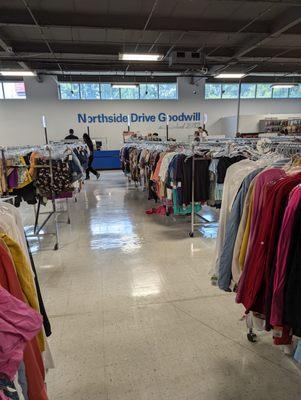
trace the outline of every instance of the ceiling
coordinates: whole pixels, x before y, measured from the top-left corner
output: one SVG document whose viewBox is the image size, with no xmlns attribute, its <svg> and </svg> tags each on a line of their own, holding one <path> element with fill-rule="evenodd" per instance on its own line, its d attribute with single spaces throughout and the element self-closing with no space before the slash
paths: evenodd
<svg viewBox="0 0 301 400">
<path fill-rule="evenodd" d="M 218 71 L 228 72 L 241 71 L 257 74 L 291 73 L 296 74 L 301 73 L 301 0 L 273 0 L 267 1 L 247 0 L 65 0 L 0 0 L 0 69 L 11 68 L 30 68 L 42 73 L 92 73 L 100 75 L 105 72 L 133 75 L 152 73 L 159 75 L 168 75 L 211 76 Z M 123 62 L 117 56 L 122 52 L 160 53 L 164 55 L 163 61 L 154 63 Z M 185 52 L 185 57 L 177 58 L 177 52 Z"/>
</svg>

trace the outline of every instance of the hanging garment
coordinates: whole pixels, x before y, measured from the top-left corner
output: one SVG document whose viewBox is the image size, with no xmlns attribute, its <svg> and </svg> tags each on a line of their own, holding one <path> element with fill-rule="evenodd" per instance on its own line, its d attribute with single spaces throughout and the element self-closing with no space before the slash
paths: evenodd
<svg viewBox="0 0 301 400">
<path fill-rule="evenodd" d="M 301 340 L 299 340 L 298 343 L 297 347 L 295 351 L 294 358 L 297 362 L 301 364 Z"/>
<path fill-rule="evenodd" d="M 219 184 L 223 184 L 225 180 L 225 178 L 228 168 L 232 165 L 240 161 L 245 159 L 246 157 L 241 155 L 237 155 L 237 156 L 230 157 L 224 156 L 219 158 L 217 165 L 217 183 Z"/>
<path fill-rule="evenodd" d="M 220 289 L 228 291 L 231 282 L 232 274 L 232 265 L 233 253 L 238 230 L 240 222 L 243 212 L 245 200 L 249 188 L 251 183 L 255 177 L 264 169 L 260 168 L 253 171 L 245 177 L 237 195 L 234 201 L 229 217 L 226 228 L 224 244 L 222 252 L 220 258 L 218 269 L 219 270 L 218 277 L 218 284 Z"/>
<path fill-rule="evenodd" d="M 252 215 L 253 197 L 254 184 L 255 178 L 251 183 L 245 199 L 243 211 L 238 230 L 236 237 L 233 253 L 232 266 L 231 266 L 233 281 L 238 284 L 241 273 L 243 269 L 244 264 L 244 260 L 240 263 L 240 254 L 241 250 L 244 245 L 244 236 L 247 235 L 249 236 L 251 216 Z M 245 239 L 247 244 L 248 239 Z"/>
<path fill-rule="evenodd" d="M 297 214 L 298 208 L 301 202 L 301 186 L 297 186 L 292 192 L 284 214 L 277 250 L 277 260 L 275 268 L 275 272 L 273 281 L 272 290 L 271 318 L 270 321 L 271 325 L 276 325 L 280 326 L 284 323 L 283 319 L 284 303 L 284 291 L 286 279 L 290 272 L 291 266 L 288 262 L 288 257 L 292 241 L 292 235 L 295 221 L 297 220 Z"/>
<path fill-rule="evenodd" d="M 31 266 L 34 276 L 34 280 L 36 288 L 38 298 L 39 306 L 39 310 L 41 314 L 43 317 L 43 324 L 46 337 L 52 336 L 51 335 L 51 327 L 49 319 L 46 311 L 41 292 L 38 278 L 33 258 L 28 241 L 26 239 L 30 260 Z"/>
<path fill-rule="evenodd" d="M 8 379 L 4 377 L 2 379 L 0 376 L 0 400 L 9 400 L 7 399 L 14 400 L 21 400 L 19 396 L 13 380 Z"/>
<path fill-rule="evenodd" d="M 21 361 L 18 371 L 18 381 L 19 385 L 21 388 L 24 400 L 29 400 L 28 395 L 28 385 L 26 375 L 26 373 L 24 361 Z"/>
<path fill-rule="evenodd" d="M 301 292 L 300 288 L 301 282 L 301 270 L 300 266 L 301 254 L 301 205 L 299 200 L 298 210 L 296 210 L 291 237 L 290 247 L 287 260 L 287 265 L 289 268 L 286 275 L 284 293 L 284 303 L 283 322 L 292 328 L 294 335 L 301 337 L 301 315 L 300 311 L 301 297 Z M 279 298 L 278 295 L 275 299 L 273 311 L 273 318 L 277 318 L 279 313 Z M 275 290 L 280 289 L 277 286 Z M 276 312 L 277 308 L 278 312 Z"/>
<path fill-rule="evenodd" d="M 68 162 L 61 160 L 52 160 L 53 182 L 51 184 L 51 176 L 50 172 L 49 161 L 41 159 L 38 161 L 40 165 L 45 165 L 45 168 L 39 168 L 37 172 L 36 185 L 39 194 L 46 197 L 51 196 L 52 192 L 57 195 L 63 192 L 71 192 L 73 191 L 71 171 Z"/>
<path fill-rule="evenodd" d="M 223 194 L 222 205 L 219 224 L 218 233 L 216 244 L 215 259 L 214 266 L 211 274 L 218 276 L 218 268 L 220 261 L 220 257 L 224 244 L 227 224 L 234 200 L 239 189 L 242 183 L 244 178 L 251 172 L 259 166 L 253 161 L 249 160 L 243 160 L 232 165 L 228 168 L 225 180 Z"/>
<path fill-rule="evenodd" d="M 262 199 L 261 210 L 259 210 L 256 223 L 251 228 L 250 238 L 253 234 L 253 240 L 249 244 L 248 253 L 244 270 L 238 288 L 237 301 L 242 303 L 245 307 L 247 312 L 251 310 L 267 315 L 269 304 L 268 298 L 270 289 L 270 279 L 273 268 L 273 256 L 276 252 L 279 234 L 284 211 L 289 194 L 292 189 L 301 182 L 301 173 L 294 176 L 287 176 L 277 181 L 273 181 L 264 186 L 262 193 Z M 254 236 L 253 228 L 256 232 L 256 236 Z"/>
<path fill-rule="evenodd" d="M 9 379 L 13 379 L 23 358 L 23 351 L 27 342 L 34 338 L 37 333 L 41 328 L 42 324 L 42 318 L 38 313 L 21 301 L 9 294 L 4 288 L 0 287 L 0 324 L 1 328 L 0 333 L 0 373 L 5 374 Z"/>
<path fill-rule="evenodd" d="M 30 267 L 20 247 L 17 242 L 15 242 L 8 236 L 6 234 L 0 233 L 0 238 L 4 241 L 10 252 L 19 281 L 23 292 L 28 303 L 34 310 L 39 311 L 39 306 L 32 272 Z M 43 351 L 45 350 L 45 341 L 44 336 L 42 330 L 38 336 L 39 338 L 40 350 Z"/>
<path fill-rule="evenodd" d="M 11 204 L 7 203 L 0 203 L 0 231 L 5 233 L 20 245 L 25 256 L 28 262 L 30 262 L 24 230 L 22 218 L 20 213 L 18 209 Z"/>
<path fill-rule="evenodd" d="M 45 373 L 44 366 L 40 350 L 39 349 L 37 338 L 35 336 L 26 346 L 24 352 L 24 361 L 26 373 L 26 378 L 28 385 L 28 389 L 29 399 L 46 400 L 47 398 L 46 390 L 44 385 Z M 21 301 L 25 302 L 25 297 L 22 291 L 9 250 L 4 241 L 0 239 L 0 284 L 16 298 Z"/>
<path fill-rule="evenodd" d="M 253 233 L 253 237 L 257 235 L 257 231 L 255 231 L 257 223 L 261 221 L 261 212 L 265 210 L 262 208 L 263 194 L 263 189 L 266 183 L 275 181 L 285 176 L 285 172 L 283 170 L 276 168 L 269 168 L 260 173 L 254 180 L 254 187 L 251 194 L 250 203 L 247 217 L 246 222 L 245 231 L 243 232 L 243 236 L 240 248 L 239 259 L 239 269 L 244 270 L 244 274 L 245 272 L 246 263 L 245 260 L 249 243 L 251 239 L 251 230 Z M 240 286 L 243 287 L 243 281 L 244 277 L 242 275 L 240 278 Z"/>
</svg>

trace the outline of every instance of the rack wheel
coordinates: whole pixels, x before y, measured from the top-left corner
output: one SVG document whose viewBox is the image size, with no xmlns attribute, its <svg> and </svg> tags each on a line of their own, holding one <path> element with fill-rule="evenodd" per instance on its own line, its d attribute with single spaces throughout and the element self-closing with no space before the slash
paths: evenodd
<svg viewBox="0 0 301 400">
<path fill-rule="evenodd" d="M 257 335 L 251 332 L 250 331 L 247 335 L 248 341 L 254 343 L 257 341 Z"/>
<path fill-rule="evenodd" d="M 76 196 L 74 200 L 76 204 L 78 201 Z"/>
<path fill-rule="evenodd" d="M 56 243 L 54 247 L 54 250 L 58 250 L 58 243 Z"/>
<path fill-rule="evenodd" d="M 166 211 L 166 216 L 169 216 L 170 215 L 169 211 Z"/>
<path fill-rule="evenodd" d="M 192 232 L 190 232 L 189 235 L 190 237 L 194 237 L 194 233 Z"/>
<path fill-rule="evenodd" d="M 71 222 L 69 217 L 67 223 L 70 224 Z"/>
</svg>

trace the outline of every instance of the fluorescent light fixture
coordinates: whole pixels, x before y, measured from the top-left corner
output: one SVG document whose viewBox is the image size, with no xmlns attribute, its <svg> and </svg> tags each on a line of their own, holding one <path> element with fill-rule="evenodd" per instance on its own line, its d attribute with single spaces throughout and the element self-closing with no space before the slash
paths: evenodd
<svg viewBox="0 0 301 400">
<path fill-rule="evenodd" d="M 276 88 L 293 88 L 299 86 L 297 83 L 273 83 L 275 84 L 271 84 L 270 87 L 275 89 Z"/>
<path fill-rule="evenodd" d="M 246 75 L 243 73 L 221 73 L 217 75 L 216 74 L 215 78 L 220 79 L 239 79 L 244 77 Z"/>
<path fill-rule="evenodd" d="M 114 83 L 116 84 L 111 84 L 111 87 L 114 88 L 120 89 L 121 88 L 129 88 L 133 89 L 138 87 L 138 84 L 129 84 L 131 83 L 126 84 L 118 83 Z"/>
<path fill-rule="evenodd" d="M 130 61 L 158 61 L 162 60 L 163 56 L 164 55 L 156 54 L 152 54 L 148 53 L 144 54 L 134 53 L 123 53 L 119 54 L 119 60 Z"/>
<path fill-rule="evenodd" d="M 36 76 L 36 73 L 32 72 L 34 71 L 18 70 L 1 70 L 0 73 L 3 76 Z"/>
</svg>

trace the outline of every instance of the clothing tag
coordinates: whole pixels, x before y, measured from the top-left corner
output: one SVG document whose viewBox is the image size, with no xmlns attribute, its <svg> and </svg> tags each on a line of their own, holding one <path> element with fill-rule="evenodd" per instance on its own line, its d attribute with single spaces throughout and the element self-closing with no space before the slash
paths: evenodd
<svg viewBox="0 0 301 400">
<path fill-rule="evenodd" d="M 181 182 L 178 182 L 177 187 L 181 188 L 179 187 L 181 187 Z"/>
<path fill-rule="evenodd" d="M 72 161 L 72 155 L 70 153 L 69 157 L 69 161 Z"/>
</svg>

